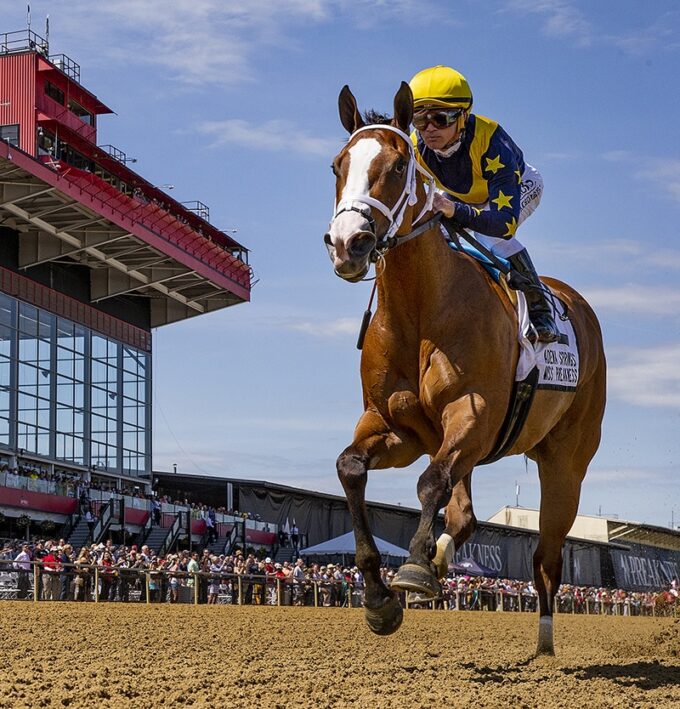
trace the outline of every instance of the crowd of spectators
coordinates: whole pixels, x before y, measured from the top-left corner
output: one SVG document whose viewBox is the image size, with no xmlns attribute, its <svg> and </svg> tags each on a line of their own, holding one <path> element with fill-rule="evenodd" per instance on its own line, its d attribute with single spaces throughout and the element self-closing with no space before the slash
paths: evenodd
<svg viewBox="0 0 680 709">
<path fill-rule="evenodd" d="M 168 494 L 158 495 L 154 492 L 147 492 L 142 486 L 134 485 L 124 485 L 118 489 L 115 482 L 93 479 L 88 479 L 72 471 L 56 469 L 53 471 L 44 469 L 37 465 L 20 464 L 12 468 L 7 461 L 1 461 L 0 466 L 0 473 L 7 473 L 30 480 L 41 481 L 54 484 L 54 493 L 64 496 L 79 498 L 82 504 L 84 499 L 89 500 L 91 496 L 89 491 L 96 491 L 121 494 L 130 497 L 147 500 L 151 503 L 161 504 L 165 503 L 190 508 L 193 516 L 197 517 L 211 509 L 218 513 L 230 515 L 252 520 L 260 521 L 260 515 L 245 512 L 241 512 L 221 506 L 213 508 L 202 502 L 192 501 L 187 498 L 175 499 Z"/>
<path fill-rule="evenodd" d="M 154 603 L 200 602 L 210 604 L 223 603 L 265 605 L 304 605 L 359 607 L 363 602 L 364 577 L 356 566 L 285 561 L 280 564 L 268 556 L 238 550 L 232 555 L 214 555 L 207 549 L 171 553 L 162 558 L 148 547 L 115 545 L 111 541 L 75 550 L 62 539 L 26 543 L 19 540 L 7 541 L 0 550 L 0 579 L 16 588 L 18 598 L 32 598 L 32 561 L 40 561 L 38 578 L 40 598 L 44 600 L 93 600 L 96 591 L 98 601 L 148 601 Z M 408 606 L 460 610 L 536 611 L 537 595 L 531 582 L 459 575 L 444 579 L 441 597 L 432 603 L 411 595 Z M 680 614 L 680 590 L 675 579 L 667 588 L 654 592 L 633 592 L 624 590 L 561 585 L 556 600 L 559 612 L 628 615 L 650 614 L 664 608 Z M 388 586 L 395 572 L 385 567 L 380 571 Z"/>
</svg>

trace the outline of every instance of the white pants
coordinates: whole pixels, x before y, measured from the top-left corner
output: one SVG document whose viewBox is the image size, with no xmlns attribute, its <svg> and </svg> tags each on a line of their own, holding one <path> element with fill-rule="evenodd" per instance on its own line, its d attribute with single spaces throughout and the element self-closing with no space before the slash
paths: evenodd
<svg viewBox="0 0 680 709">
<path fill-rule="evenodd" d="M 539 172 L 531 165 L 525 163 L 525 169 L 523 173 L 520 188 L 520 213 L 518 223 L 518 227 L 533 213 L 540 203 L 543 191 L 543 180 Z M 515 236 L 508 239 L 488 236 L 475 232 L 474 235 L 477 240 L 494 254 L 502 258 L 509 258 L 525 248 Z M 486 210 L 491 209 L 488 203 L 481 209 Z"/>
</svg>

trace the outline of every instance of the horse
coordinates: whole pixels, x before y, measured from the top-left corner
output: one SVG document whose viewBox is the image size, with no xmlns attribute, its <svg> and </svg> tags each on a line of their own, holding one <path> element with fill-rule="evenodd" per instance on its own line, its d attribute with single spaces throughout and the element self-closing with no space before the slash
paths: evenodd
<svg viewBox="0 0 680 709">
<path fill-rule="evenodd" d="M 416 592 L 427 599 L 437 596 L 452 556 L 477 527 L 472 503 L 471 476 L 474 468 L 491 452 L 508 410 L 519 353 L 517 314 L 508 296 L 474 258 L 454 251 L 444 239 L 432 211 L 432 184 L 416 160 L 408 132 L 414 110 L 410 88 L 404 81 L 394 96 L 394 118 L 366 123 L 348 86 L 343 87 L 338 100 L 340 120 L 350 137 L 332 162 L 336 183 L 335 211 L 324 240 L 336 274 L 349 282 L 363 281 L 372 263 L 376 264 L 377 309 L 365 333 L 360 366 L 364 410 L 358 421 L 351 444 L 337 457 L 337 472 L 347 500 L 356 541 L 356 562 L 365 577 L 365 619 L 370 630 L 379 635 L 393 634 L 401 625 L 403 613 L 396 591 Z M 539 541 L 533 557 L 534 579 L 539 601 L 538 654 L 553 654 L 553 600 L 561 581 L 563 543 L 577 513 L 582 482 L 599 444 L 606 397 L 606 363 L 598 318 L 583 297 L 568 285 L 550 277 L 543 280 L 567 309 L 579 344 L 580 372 L 575 391 L 536 390 L 526 422 L 507 455 L 523 454 L 537 463 L 541 489 Z M 368 470 L 408 466 L 425 454 L 430 462 L 418 480 L 417 493 L 422 508 L 418 526 L 409 546 L 409 556 L 387 588 L 380 576 L 380 556 L 370 530 L 365 500 Z M 445 531 L 435 542 L 434 523 L 444 508 Z"/>
</svg>

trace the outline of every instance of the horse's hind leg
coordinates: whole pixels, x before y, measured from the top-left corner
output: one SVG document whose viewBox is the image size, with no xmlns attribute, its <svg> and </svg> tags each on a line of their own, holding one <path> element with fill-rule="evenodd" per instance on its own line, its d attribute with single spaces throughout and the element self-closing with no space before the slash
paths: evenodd
<svg viewBox="0 0 680 709">
<path fill-rule="evenodd" d="M 380 576 L 381 557 L 371 533 L 365 501 L 365 492 L 368 468 L 384 468 L 408 465 L 420 456 L 423 452 L 417 440 L 399 436 L 393 432 L 385 430 L 381 418 L 367 411 L 357 427 L 354 441 L 337 459 L 337 471 L 345 492 L 351 516 L 356 542 L 356 564 L 364 576 L 365 592 L 366 621 L 373 632 L 383 635 L 395 632 L 402 622 L 403 614 L 395 593 L 386 587 Z"/>
<path fill-rule="evenodd" d="M 561 422 L 535 449 L 541 488 L 541 498 L 539 526 L 540 530 L 539 541 L 533 560 L 535 585 L 538 593 L 540 615 L 537 654 L 554 654 L 553 629 L 553 609 L 554 597 L 561 583 L 562 565 L 562 547 L 567 534 L 575 519 L 578 509 L 581 487 L 588 466 L 598 447 L 600 439 L 600 426 L 597 411 L 588 410 L 587 414 L 578 413 L 584 410 L 573 406 L 569 418 Z"/>
</svg>

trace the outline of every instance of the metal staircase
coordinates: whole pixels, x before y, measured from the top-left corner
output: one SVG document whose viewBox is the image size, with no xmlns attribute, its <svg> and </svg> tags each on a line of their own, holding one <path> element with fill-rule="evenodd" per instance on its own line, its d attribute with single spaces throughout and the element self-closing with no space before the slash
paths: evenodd
<svg viewBox="0 0 680 709">
<path fill-rule="evenodd" d="M 115 500 L 112 498 L 102 507 L 97 521 L 92 532 L 92 542 L 96 544 L 102 540 L 109 529 L 115 518 L 114 514 Z"/>
<path fill-rule="evenodd" d="M 87 545 L 90 539 L 90 531 L 87 523 L 84 517 L 80 516 L 74 523 L 69 533 L 65 537 L 69 543 L 78 554 L 81 548 Z"/>
</svg>

